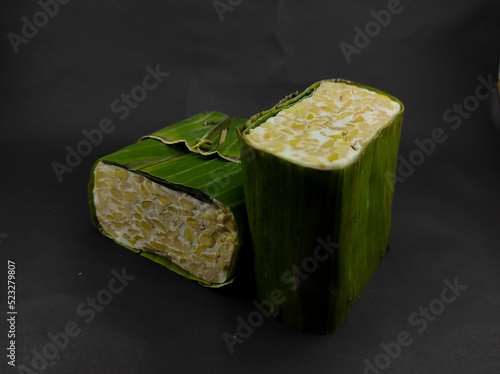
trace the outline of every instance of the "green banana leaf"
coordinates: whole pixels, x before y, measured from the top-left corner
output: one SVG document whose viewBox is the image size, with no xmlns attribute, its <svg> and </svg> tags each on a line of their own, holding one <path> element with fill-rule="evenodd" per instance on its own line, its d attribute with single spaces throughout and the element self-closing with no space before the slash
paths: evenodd
<svg viewBox="0 0 500 374">
<path fill-rule="evenodd" d="M 201 113 L 201 114 L 179 122 L 172 126 L 167 127 L 145 137 L 159 140 L 166 144 L 185 144 L 191 152 L 198 153 L 205 155 L 217 154 L 221 157 L 232 162 L 240 163 L 238 143 L 237 135 L 235 130 L 237 126 L 241 126 L 243 120 L 229 118 L 221 113 L 215 112 Z"/>
<path fill-rule="evenodd" d="M 311 95 L 323 81 L 315 83 L 300 94 L 293 94 L 281 101 L 273 108 L 253 116 L 245 125 L 237 129 L 240 147 L 246 203 L 254 254 L 254 266 L 258 296 L 278 320 L 300 331 L 318 333 L 330 333 L 337 329 L 346 318 L 366 283 L 380 264 L 389 244 L 393 185 L 389 184 L 385 178 L 386 172 L 395 172 L 403 112 L 403 105 L 396 99 L 375 89 L 343 80 L 328 80 L 355 85 L 387 96 L 401 105 L 401 110 L 388 126 L 379 131 L 375 138 L 371 140 L 357 160 L 343 168 L 332 170 L 320 170 L 299 165 L 253 147 L 244 136 L 271 117 Z"/>
<path fill-rule="evenodd" d="M 197 115 L 167 127 L 151 135 L 144 137 L 138 142 L 97 160 L 92 169 L 89 185 L 89 200 L 92 222 L 104 235 L 114 240 L 119 244 L 145 257 L 150 259 L 187 278 L 194 280 L 207 287 L 218 287 L 232 283 L 233 277 L 222 283 L 211 283 L 190 273 L 171 261 L 168 257 L 128 246 L 114 239 L 104 229 L 97 218 L 94 200 L 94 171 L 99 162 L 119 166 L 173 190 L 184 192 L 205 203 L 210 203 L 216 200 L 231 210 L 237 223 L 239 248 L 243 243 L 243 233 L 247 224 L 238 147 L 235 128 L 245 123 L 244 119 L 233 119 L 214 111 Z M 238 249 L 230 273 L 234 276 Z"/>
</svg>

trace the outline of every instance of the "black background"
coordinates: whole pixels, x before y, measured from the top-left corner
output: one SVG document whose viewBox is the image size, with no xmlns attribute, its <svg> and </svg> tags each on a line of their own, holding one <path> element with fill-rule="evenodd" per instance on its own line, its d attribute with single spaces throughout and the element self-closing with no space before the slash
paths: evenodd
<svg viewBox="0 0 500 374">
<path fill-rule="evenodd" d="M 379 344 L 394 342 L 401 331 L 408 331 L 414 340 L 382 373 L 500 373 L 500 247 L 498 231 L 500 203 L 499 134 L 490 115 L 499 95 L 483 100 L 454 131 L 442 114 L 475 93 L 479 77 L 497 76 L 500 45 L 500 5 L 497 0 L 455 1 L 401 0 L 402 9 L 348 64 L 339 46 L 342 41 L 353 45 L 356 25 L 362 29 L 374 18 L 369 11 L 387 9 L 387 1 L 244 1 L 219 17 L 211 1 L 72 1 L 65 5 L 16 54 L 7 36 L 11 32 L 20 35 L 24 15 L 30 20 L 40 8 L 35 1 L 4 2 L 0 11 L 1 46 L 0 111 L 1 128 L 0 173 L 0 372 L 18 373 L 7 364 L 7 259 L 16 262 L 16 364 L 32 368 L 33 349 L 40 352 L 49 341 L 48 335 L 62 331 L 73 320 L 82 330 L 40 373 L 363 373 L 366 359 L 372 361 L 383 351 Z M 344 78 L 378 88 L 399 98 L 406 106 L 400 154 L 407 161 L 418 139 L 429 138 L 434 128 L 443 128 L 448 138 L 402 183 L 397 183 L 394 200 L 391 249 L 362 294 L 346 323 L 332 336 L 300 334 L 268 318 L 231 355 L 221 334 L 236 332 L 238 315 L 245 319 L 253 311 L 254 291 L 245 268 L 235 284 L 223 290 L 208 290 L 122 248 L 100 234 L 90 223 L 86 189 L 92 162 L 164 126 L 206 110 L 218 110 L 232 116 L 247 117 L 268 108 L 284 96 L 324 78 Z M 59 182 L 51 166 L 54 161 L 64 163 L 67 145 L 74 148 L 84 137 L 81 130 L 97 129 L 101 118 L 110 118 L 116 128 Z M 109 104 L 141 83 L 147 66 L 156 67 L 171 74 L 121 121 Z M 409 316 L 441 295 L 445 279 L 455 279 L 469 287 L 420 333 L 409 322 Z M 77 306 L 107 287 L 113 268 L 136 277 L 89 323 L 76 312 Z"/>
</svg>

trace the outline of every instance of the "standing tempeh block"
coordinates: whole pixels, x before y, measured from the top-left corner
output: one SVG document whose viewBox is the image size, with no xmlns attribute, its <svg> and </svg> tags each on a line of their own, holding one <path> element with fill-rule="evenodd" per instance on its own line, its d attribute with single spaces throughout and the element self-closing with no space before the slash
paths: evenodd
<svg viewBox="0 0 500 374">
<path fill-rule="evenodd" d="M 258 296 L 282 322 L 302 331 L 322 333 L 331 333 L 344 321 L 369 278 L 378 267 L 389 243 L 393 181 L 385 177 L 395 171 L 403 110 L 403 105 L 396 99 L 379 91 L 340 79 L 317 82 L 301 94 L 286 98 L 270 110 L 254 116 L 243 126 L 238 129 L 247 209 L 254 250 L 255 272 Z M 281 295 L 279 303 L 269 303 L 276 298 L 276 294 Z"/>
</svg>

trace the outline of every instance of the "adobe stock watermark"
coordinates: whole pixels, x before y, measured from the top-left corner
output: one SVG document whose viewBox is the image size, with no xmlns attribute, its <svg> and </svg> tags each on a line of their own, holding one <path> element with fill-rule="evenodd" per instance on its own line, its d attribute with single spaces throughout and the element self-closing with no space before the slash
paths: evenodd
<svg viewBox="0 0 500 374">
<path fill-rule="evenodd" d="M 385 9 L 377 11 L 372 9 L 370 12 L 372 19 L 366 23 L 362 29 L 358 26 L 354 27 L 355 34 L 353 38 L 353 45 L 343 41 L 339 45 L 340 49 L 342 52 L 347 63 L 351 63 L 353 54 L 360 54 L 362 50 L 368 46 L 374 38 L 378 37 L 384 28 L 388 27 L 392 20 L 393 16 L 401 13 L 404 9 L 403 5 L 401 4 L 399 0 L 389 0 Z M 413 0 L 407 0 L 411 2 Z"/>
<path fill-rule="evenodd" d="M 6 233 L 0 233 L 0 244 L 2 241 L 1 239 L 4 239 L 8 237 L 8 234 Z"/>
<path fill-rule="evenodd" d="M 230 185 L 234 180 L 241 181 L 242 175 L 242 168 L 235 168 L 234 163 L 229 161 L 225 167 L 216 170 L 212 170 L 209 174 L 212 181 L 210 185 L 206 186 L 205 190 L 208 195 L 213 196 L 218 194 L 224 189 Z M 240 155 L 240 159 L 245 157 L 245 162 L 250 163 L 256 158 L 256 152 L 253 148 L 249 147 L 242 150 Z"/>
<path fill-rule="evenodd" d="M 73 320 L 66 323 L 62 331 L 47 334 L 47 342 L 42 347 L 31 349 L 31 359 L 29 364 L 21 364 L 16 366 L 19 374 L 39 374 L 48 368 L 50 362 L 58 358 L 63 350 L 67 348 L 71 340 L 79 336 L 82 331 L 82 326 Z M 125 268 L 122 268 L 121 273 L 113 269 L 111 273 L 113 276 L 109 281 L 106 287 L 98 291 L 95 297 L 87 297 L 87 299 L 76 307 L 75 312 L 78 317 L 85 317 L 84 321 L 86 325 L 93 322 L 97 314 L 103 311 L 112 301 L 114 297 L 122 292 L 132 279 L 137 277 L 125 273 Z"/>
<path fill-rule="evenodd" d="M 213 0 L 212 4 L 221 22 L 225 21 L 224 20 L 224 13 L 228 12 L 233 12 L 236 7 L 240 5 L 243 1 L 244 0 Z"/>
<path fill-rule="evenodd" d="M 269 300 L 260 301 L 256 300 L 252 301 L 255 308 L 246 318 L 239 316 L 236 319 L 238 325 L 235 333 L 223 332 L 222 337 L 230 353 L 234 353 L 236 344 L 242 344 L 251 337 L 255 329 L 261 326 L 264 321 L 264 317 L 271 317 L 272 311 L 277 309 L 277 307 L 285 302 L 286 298 L 281 288 L 276 288 L 271 291 Z M 288 270 L 281 275 L 281 281 L 293 291 L 297 290 L 300 286 L 302 281 L 308 279 L 310 275 L 316 271 L 320 262 L 327 260 L 333 254 L 335 249 L 339 247 L 339 243 L 332 243 L 330 235 L 325 242 L 321 237 L 316 239 L 318 244 L 314 249 L 312 256 L 308 256 L 301 261 L 300 265 L 294 265 Z"/>
<path fill-rule="evenodd" d="M 39 0 L 37 3 L 40 9 L 33 14 L 29 19 L 25 15 L 21 19 L 22 23 L 21 30 L 21 35 L 11 32 L 8 33 L 7 37 L 15 53 L 19 54 L 19 46 L 22 44 L 26 44 L 38 34 L 39 30 L 48 24 L 50 19 L 55 17 L 59 13 L 60 5 L 68 4 L 70 0 Z"/>
<path fill-rule="evenodd" d="M 390 172 L 385 173 L 386 182 L 393 188 L 398 183 L 403 183 L 412 176 L 418 166 L 422 166 L 428 157 L 432 156 L 436 150 L 438 145 L 447 141 L 450 130 L 458 130 L 462 125 L 464 121 L 470 117 L 473 112 L 477 111 L 481 104 L 483 102 L 490 98 L 497 88 L 497 81 L 491 73 L 485 79 L 482 75 L 477 77 L 478 83 L 475 89 L 474 93 L 464 98 L 461 103 L 454 103 L 451 108 L 445 110 L 442 116 L 443 120 L 449 127 L 446 129 L 441 127 L 437 127 L 432 130 L 429 137 L 422 139 L 415 139 L 414 142 L 416 146 L 406 157 L 399 155 L 396 173 Z"/>
<path fill-rule="evenodd" d="M 97 127 L 90 130 L 84 129 L 82 132 L 84 139 L 80 140 L 74 147 L 68 145 L 64 148 L 67 152 L 64 162 L 52 161 L 51 166 L 59 182 L 63 182 L 63 175 L 71 172 L 82 163 L 83 158 L 91 154 L 94 148 L 100 145 L 103 140 L 105 134 L 109 134 L 113 132 L 116 127 L 112 119 L 105 117 L 100 120 Z M 134 87 L 127 93 L 122 93 L 120 97 L 112 101 L 110 105 L 111 112 L 117 114 L 119 120 L 123 121 L 128 117 L 131 111 L 136 108 L 148 97 L 148 93 L 157 88 L 169 74 L 160 70 L 160 66 L 158 63 L 154 69 L 148 66 L 145 69 L 147 73 L 142 79 L 142 83 Z"/>
<path fill-rule="evenodd" d="M 454 277 L 453 283 L 446 279 L 442 282 L 447 286 L 441 290 L 440 297 L 430 301 L 426 307 L 420 306 L 417 312 L 412 313 L 408 319 L 408 325 L 417 329 L 412 332 L 406 330 L 400 331 L 393 342 L 386 343 L 382 342 L 380 345 L 382 352 L 376 355 L 372 362 L 366 358 L 363 362 L 365 365 L 363 374 L 380 374 L 390 366 L 392 362 L 400 357 L 403 348 L 409 347 L 414 341 L 413 337 L 426 331 L 430 323 L 434 322 L 446 309 L 446 305 L 454 302 L 469 286 L 458 284 L 458 278 Z"/>
</svg>

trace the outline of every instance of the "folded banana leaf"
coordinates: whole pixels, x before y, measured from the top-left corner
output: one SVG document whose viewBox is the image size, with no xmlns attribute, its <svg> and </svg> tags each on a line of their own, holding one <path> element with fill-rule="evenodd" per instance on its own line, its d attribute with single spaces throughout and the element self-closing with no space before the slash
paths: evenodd
<svg viewBox="0 0 500 374">
<path fill-rule="evenodd" d="M 278 320 L 303 332 L 330 333 L 337 329 L 346 318 L 368 280 L 379 266 L 389 244 L 393 182 L 386 179 L 387 172 L 395 172 L 403 111 L 403 104 L 393 97 L 369 87 L 343 80 L 326 80 L 313 84 L 302 93 L 288 96 L 271 109 L 254 116 L 238 130 L 247 211 L 254 252 L 254 265 L 258 296 Z"/>
<path fill-rule="evenodd" d="M 239 153 L 235 128 L 245 123 L 244 119 L 232 119 L 218 112 L 200 114 L 167 127 L 151 135 L 146 136 L 136 143 L 98 160 L 92 169 L 89 186 L 89 199 L 92 221 L 102 233 L 119 244 L 156 262 L 183 276 L 210 287 L 219 287 L 232 282 L 239 250 L 243 242 L 246 219 Z"/>
</svg>

